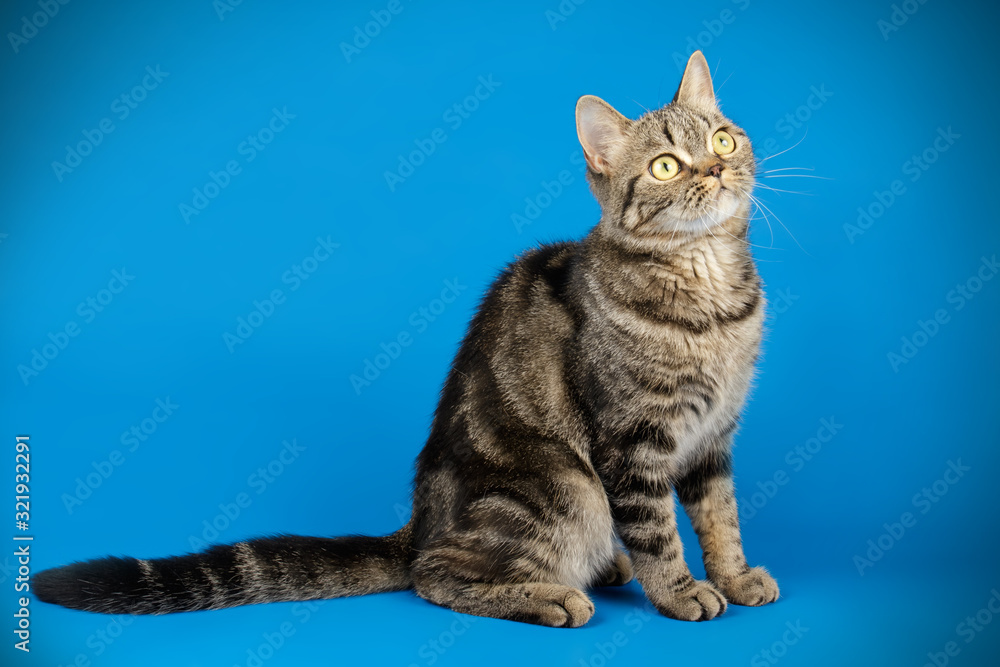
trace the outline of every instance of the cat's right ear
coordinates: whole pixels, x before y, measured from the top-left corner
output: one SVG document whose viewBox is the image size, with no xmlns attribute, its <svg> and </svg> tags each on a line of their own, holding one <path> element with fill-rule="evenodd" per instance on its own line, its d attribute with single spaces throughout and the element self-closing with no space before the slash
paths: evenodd
<svg viewBox="0 0 1000 667">
<path fill-rule="evenodd" d="M 681 83 L 672 101 L 695 106 L 700 105 L 704 106 L 715 107 L 716 103 L 709 66 L 701 50 L 696 50 L 690 57 L 685 69 Z"/>
<path fill-rule="evenodd" d="M 615 158 L 625 143 L 627 130 L 631 121 L 619 113 L 610 105 L 598 97 L 586 94 L 578 100 L 576 108 L 577 131 L 587 164 L 591 171 L 598 173 L 607 173 L 615 162 Z"/>
</svg>

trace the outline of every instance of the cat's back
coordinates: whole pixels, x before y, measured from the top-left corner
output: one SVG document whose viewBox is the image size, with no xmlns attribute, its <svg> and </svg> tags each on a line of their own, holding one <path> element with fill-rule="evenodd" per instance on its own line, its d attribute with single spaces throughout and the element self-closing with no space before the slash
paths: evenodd
<svg viewBox="0 0 1000 667">
<path fill-rule="evenodd" d="M 490 493 L 489 489 L 538 485 L 548 488 L 552 479 L 576 480 L 580 473 L 587 439 L 579 409 L 566 380 L 572 370 L 574 341 L 579 324 L 576 269 L 582 245 L 576 241 L 543 245 L 526 251 L 503 270 L 486 293 L 468 329 L 446 380 L 427 443 L 418 459 L 415 495 L 416 544 L 422 544 L 448 532 L 471 500 Z M 597 483 L 592 471 L 585 474 L 587 485 Z M 576 471 L 563 476 L 558 471 Z"/>
<path fill-rule="evenodd" d="M 531 367 L 540 366 L 546 357 L 537 354 L 558 341 L 564 342 L 574 334 L 574 329 L 579 323 L 574 268 L 579 262 L 581 250 L 580 242 L 566 241 L 540 245 L 526 250 L 502 270 L 484 296 L 469 326 L 460 350 L 454 362 L 454 368 L 468 370 L 470 366 L 486 361 L 495 373 L 505 377 L 515 370 L 512 366 L 524 361 Z"/>
<path fill-rule="evenodd" d="M 537 246 L 524 252 L 501 272 L 483 298 L 469 326 L 444 385 L 429 437 L 417 467 L 425 471 L 455 460 L 466 461 L 483 457 L 498 460 L 507 458 L 505 433 L 528 430 L 543 438 L 584 446 L 585 438 L 578 410 L 566 379 L 572 371 L 574 342 L 582 317 L 577 272 L 581 251 L 580 242 L 560 242 Z"/>
<path fill-rule="evenodd" d="M 486 295 L 476 317 L 471 324 L 462 350 L 456 360 L 456 369 L 466 373 L 484 373 L 489 376 L 486 382 L 495 398 L 502 399 L 504 408 L 537 428 L 563 438 L 571 435 L 570 415 L 576 411 L 568 396 L 566 379 L 572 359 L 570 352 L 583 316 L 578 273 L 582 244 L 578 242 L 559 242 L 539 246 L 526 251 L 505 268 Z"/>
<path fill-rule="evenodd" d="M 573 267 L 579 262 L 582 244 L 576 241 L 564 241 L 536 246 L 522 253 L 502 271 L 486 295 L 478 316 L 470 328 L 475 329 L 480 322 L 487 327 L 499 327 L 506 323 L 522 323 L 522 333 L 526 333 L 538 326 L 555 326 L 572 323 L 573 285 Z"/>
</svg>

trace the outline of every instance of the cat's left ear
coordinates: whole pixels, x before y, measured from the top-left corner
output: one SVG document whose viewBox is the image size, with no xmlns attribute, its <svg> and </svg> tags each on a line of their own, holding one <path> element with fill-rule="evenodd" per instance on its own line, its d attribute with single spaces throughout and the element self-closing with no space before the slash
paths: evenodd
<svg viewBox="0 0 1000 667">
<path fill-rule="evenodd" d="M 586 95 L 577 100 L 576 115 L 578 135 L 588 167 L 595 173 L 607 173 L 616 160 L 616 157 L 625 144 L 627 131 L 632 122 L 614 109 L 611 105 L 596 96 Z"/>
<path fill-rule="evenodd" d="M 688 62 L 680 85 L 672 101 L 693 106 L 716 106 L 716 104 L 710 70 L 704 55 L 699 49 L 691 55 Z"/>
</svg>

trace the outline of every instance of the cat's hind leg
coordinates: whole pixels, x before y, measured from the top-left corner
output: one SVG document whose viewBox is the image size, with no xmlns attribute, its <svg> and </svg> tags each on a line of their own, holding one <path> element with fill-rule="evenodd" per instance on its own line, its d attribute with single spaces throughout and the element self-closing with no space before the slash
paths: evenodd
<svg viewBox="0 0 1000 667">
<path fill-rule="evenodd" d="M 546 562 L 546 545 L 523 535 L 499 535 L 495 532 L 468 531 L 443 538 L 428 546 L 413 563 L 412 572 L 416 594 L 428 601 L 463 613 L 557 627 L 578 627 L 586 623 L 594 613 L 594 606 L 585 593 L 578 588 L 557 582 Z"/>
<path fill-rule="evenodd" d="M 459 520 L 447 531 L 420 548 L 411 570 L 415 592 L 426 600 L 463 613 L 557 627 L 578 627 L 586 623 L 594 613 L 594 606 L 582 589 L 618 564 L 620 570 L 629 566 L 627 557 L 620 553 L 616 562 L 610 513 L 606 506 L 587 509 L 586 497 L 588 485 L 564 483 L 560 497 L 546 496 L 544 492 L 530 493 L 523 483 L 520 489 L 495 488 L 466 507 Z M 592 492 L 601 492 L 594 479 Z M 599 516 L 602 512 L 607 515 L 604 522 Z M 534 489 L 546 488 L 543 483 Z"/>
<path fill-rule="evenodd" d="M 428 577 L 420 578 L 416 588 L 418 595 L 431 602 L 467 614 L 524 622 L 553 627 L 579 627 L 589 621 L 594 612 L 594 605 L 583 591 L 566 585 L 535 582 L 515 583 L 469 583 L 453 578 Z"/>
</svg>

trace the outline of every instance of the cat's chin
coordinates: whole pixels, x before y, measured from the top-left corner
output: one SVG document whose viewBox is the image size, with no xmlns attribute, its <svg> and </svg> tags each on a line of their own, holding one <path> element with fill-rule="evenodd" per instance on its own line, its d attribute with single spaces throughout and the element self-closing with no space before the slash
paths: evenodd
<svg viewBox="0 0 1000 667">
<path fill-rule="evenodd" d="M 724 191 L 710 211 L 693 221 L 689 222 L 691 233 L 706 232 L 710 232 L 712 228 L 720 225 L 730 219 L 736 214 L 740 207 L 740 202 L 737 196 L 730 191 Z"/>
<path fill-rule="evenodd" d="M 738 212 L 741 202 L 738 196 L 731 190 L 722 190 L 717 197 L 711 204 L 709 210 L 698 217 L 685 219 L 679 219 L 673 216 L 666 217 L 658 224 L 658 232 L 679 232 L 694 235 L 699 235 L 711 233 L 713 228 L 718 226 L 730 219 Z"/>
</svg>

